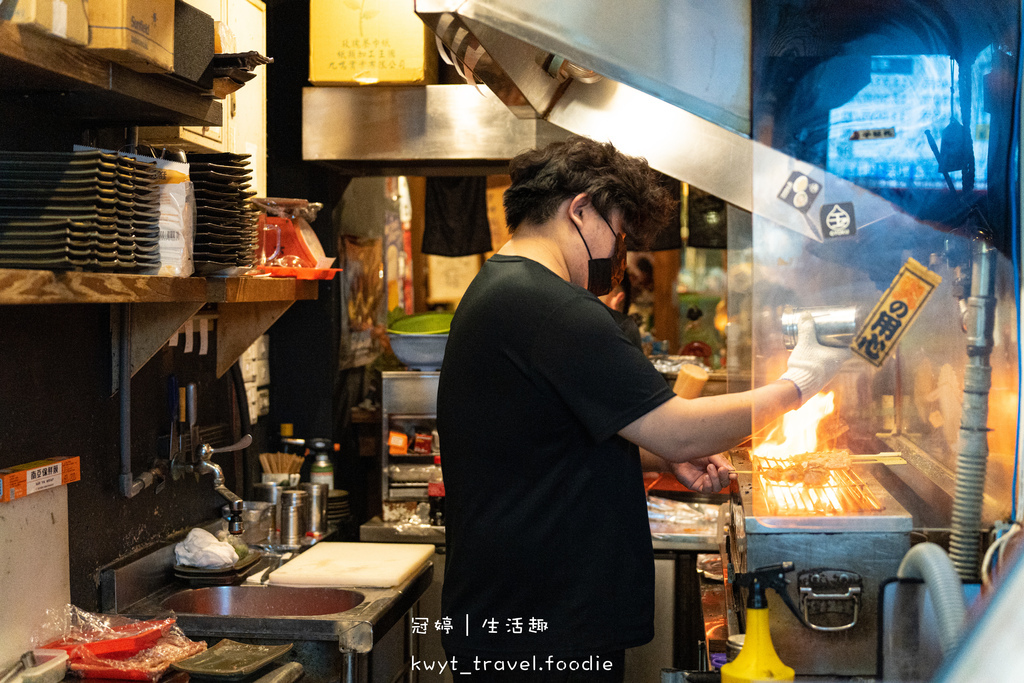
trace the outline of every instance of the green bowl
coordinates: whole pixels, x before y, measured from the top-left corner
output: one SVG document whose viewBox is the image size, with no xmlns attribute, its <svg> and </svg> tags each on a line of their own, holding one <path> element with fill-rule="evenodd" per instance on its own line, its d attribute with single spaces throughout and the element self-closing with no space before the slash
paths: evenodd
<svg viewBox="0 0 1024 683">
<path fill-rule="evenodd" d="M 391 334 L 448 334 L 453 314 L 449 312 L 426 312 L 428 313 L 415 314 L 403 317 L 393 322 L 387 331 Z"/>
</svg>

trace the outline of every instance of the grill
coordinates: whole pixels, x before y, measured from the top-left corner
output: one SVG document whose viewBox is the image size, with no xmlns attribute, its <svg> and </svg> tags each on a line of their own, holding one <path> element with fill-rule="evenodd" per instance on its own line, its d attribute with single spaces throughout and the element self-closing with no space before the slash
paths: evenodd
<svg viewBox="0 0 1024 683">
<path fill-rule="evenodd" d="M 760 473 L 755 477 L 769 515 L 839 515 L 871 511 L 878 512 L 885 508 L 857 473 L 851 469 L 829 470 L 827 481 L 821 485 L 813 486 L 800 482 L 778 481 Z M 758 471 L 773 468 L 784 468 L 792 464 L 788 461 L 772 458 L 758 458 Z"/>
<path fill-rule="evenodd" d="M 804 620 L 797 619 L 774 593 L 769 592 L 771 632 L 779 656 L 802 675 L 870 675 L 876 673 L 877 599 L 880 582 L 895 575 L 900 561 L 908 549 L 912 518 L 870 473 L 868 466 L 855 464 L 850 468 L 829 470 L 827 480 L 821 485 L 772 480 L 763 471 L 768 468 L 784 468 L 794 463 L 782 457 L 757 457 L 753 468 L 749 451 L 738 450 L 730 453 L 737 469 L 753 469 L 754 474 L 739 474 L 740 504 L 732 503 L 728 532 L 731 559 L 735 571 L 745 571 L 786 561 L 794 562 L 797 572 L 791 576 L 790 596 L 800 609 Z"/>
</svg>

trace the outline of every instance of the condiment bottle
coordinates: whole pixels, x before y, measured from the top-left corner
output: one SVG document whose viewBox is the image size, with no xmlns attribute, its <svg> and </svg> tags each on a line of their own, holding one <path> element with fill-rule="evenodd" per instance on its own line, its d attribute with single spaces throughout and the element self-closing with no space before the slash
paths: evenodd
<svg viewBox="0 0 1024 683">
<path fill-rule="evenodd" d="M 314 461 L 310 469 L 310 482 L 316 484 L 324 484 L 328 486 L 328 490 L 334 490 L 334 471 L 333 464 L 330 459 L 329 452 L 333 445 L 330 440 L 321 438 L 314 438 L 309 441 L 310 448 L 314 455 Z"/>
</svg>

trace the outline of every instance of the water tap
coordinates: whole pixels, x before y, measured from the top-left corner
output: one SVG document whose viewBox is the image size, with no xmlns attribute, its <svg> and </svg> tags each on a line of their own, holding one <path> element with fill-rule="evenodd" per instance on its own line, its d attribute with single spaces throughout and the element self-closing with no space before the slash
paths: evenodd
<svg viewBox="0 0 1024 683">
<path fill-rule="evenodd" d="M 225 486 L 225 479 L 221 467 L 211 460 L 213 454 L 242 450 L 252 444 L 252 436 L 247 434 L 236 443 L 226 447 L 214 448 L 208 443 L 200 444 L 197 450 L 197 462 L 183 466 L 186 472 L 193 472 L 198 475 L 213 473 L 214 490 L 229 502 L 228 522 L 228 532 L 235 535 L 241 534 L 243 530 L 242 514 L 243 508 L 243 500 Z"/>
</svg>

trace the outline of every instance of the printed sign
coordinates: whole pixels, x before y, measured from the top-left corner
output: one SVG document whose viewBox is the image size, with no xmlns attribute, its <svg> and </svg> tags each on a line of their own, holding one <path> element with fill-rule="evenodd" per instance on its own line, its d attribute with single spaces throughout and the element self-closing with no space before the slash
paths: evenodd
<svg viewBox="0 0 1024 683">
<path fill-rule="evenodd" d="M 793 172 L 780 192 L 778 197 L 802 212 L 806 214 L 810 207 L 821 190 L 821 184 L 802 172 Z"/>
<path fill-rule="evenodd" d="M 854 207 L 852 202 L 842 202 L 844 203 L 827 204 L 823 205 L 820 211 L 820 222 L 825 238 L 847 237 L 852 236 L 856 233 L 856 225 Z"/>
<path fill-rule="evenodd" d="M 895 138 L 895 127 L 889 127 L 887 128 L 878 128 L 858 130 L 853 131 L 849 139 L 852 141 L 867 140 L 890 139 Z"/>
<path fill-rule="evenodd" d="M 850 346 L 853 352 L 879 367 L 898 344 L 902 336 L 914 321 L 933 291 L 941 282 L 941 277 L 910 257 L 903 266 L 892 283 L 875 306 L 854 338 Z"/>
</svg>

